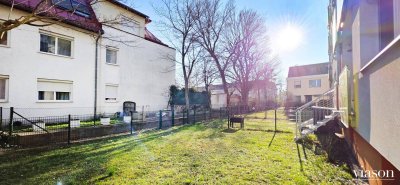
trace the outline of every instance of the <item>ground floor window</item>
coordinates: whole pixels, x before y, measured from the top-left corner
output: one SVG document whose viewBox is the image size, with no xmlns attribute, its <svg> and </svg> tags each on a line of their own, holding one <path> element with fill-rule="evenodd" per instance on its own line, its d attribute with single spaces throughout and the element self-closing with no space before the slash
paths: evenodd
<svg viewBox="0 0 400 185">
<path fill-rule="evenodd" d="M 108 101 L 112 102 L 113 101 L 117 101 L 118 91 L 118 85 L 114 84 L 107 84 L 105 87 L 105 100 Z"/>
<path fill-rule="evenodd" d="M 38 100 L 41 101 L 69 101 L 73 100 L 71 98 L 73 82 L 72 81 L 56 80 L 42 79 L 38 79 L 37 83 L 38 95 Z"/>
<path fill-rule="evenodd" d="M 7 101 L 8 97 L 8 76 L 0 75 L 0 102 L 2 102 Z"/>
</svg>

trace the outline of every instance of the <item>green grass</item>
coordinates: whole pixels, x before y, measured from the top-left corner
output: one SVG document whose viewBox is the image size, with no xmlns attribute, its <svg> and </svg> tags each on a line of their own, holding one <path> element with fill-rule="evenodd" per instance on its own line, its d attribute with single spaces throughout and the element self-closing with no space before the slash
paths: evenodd
<svg viewBox="0 0 400 185">
<path fill-rule="evenodd" d="M 316 155 L 310 150 L 306 149 L 306 158 L 300 145 L 301 164 L 299 159 L 297 146 L 293 140 L 293 135 L 294 124 L 284 120 L 278 120 L 278 132 L 274 135 L 274 125 L 271 120 L 253 119 L 246 119 L 245 130 L 234 129 L 228 131 L 226 122 L 217 120 L 206 124 L 199 124 L 176 127 L 168 130 L 154 131 L 133 136 L 118 137 L 89 142 L 51 150 L 10 151 L 0 156 L 0 184 L 55 184 L 60 181 L 64 184 L 351 184 L 351 176 L 345 166 L 336 166 L 327 162 L 326 155 Z"/>
</svg>

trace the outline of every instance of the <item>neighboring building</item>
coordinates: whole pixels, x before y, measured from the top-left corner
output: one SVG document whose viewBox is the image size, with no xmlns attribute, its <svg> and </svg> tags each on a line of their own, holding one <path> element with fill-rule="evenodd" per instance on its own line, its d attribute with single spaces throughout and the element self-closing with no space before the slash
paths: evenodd
<svg viewBox="0 0 400 185">
<path fill-rule="evenodd" d="M 133 101 L 140 105 L 146 105 L 153 109 L 165 108 L 168 101 L 168 89 L 175 81 L 174 62 L 165 59 L 175 57 L 175 51 L 156 38 L 145 27 L 150 21 L 148 16 L 124 5 L 115 0 L 100 1 L 91 7 L 88 0 L 80 0 L 83 6 L 73 14 L 63 17 L 63 23 L 42 27 L 23 25 L 8 32 L 0 42 L 0 107 L 9 107 L 26 108 L 28 114 L 37 116 L 45 114 L 55 115 L 60 114 L 60 110 L 55 108 L 64 108 L 62 114 L 84 114 L 93 113 L 96 95 L 97 113 L 122 111 L 122 105 L 124 101 Z M 32 0 L 20 0 L 19 4 L 15 6 L 10 19 L 14 19 L 27 14 L 38 1 Z M 10 9 L 8 0 L 0 0 L 0 19 L 7 19 Z M 111 19 L 118 18 L 126 21 L 130 26 L 119 25 L 110 26 L 99 23 L 106 18 Z M 55 5 L 56 10 L 67 10 L 66 4 Z"/>
<path fill-rule="evenodd" d="M 248 106 L 259 106 L 257 107 L 272 106 L 276 101 L 277 95 L 277 91 L 276 84 L 273 82 L 256 81 L 258 83 L 252 82 L 252 88 L 249 93 L 248 102 Z M 227 100 L 226 95 L 221 84 L 217 85 L 210 85 L 209 88 L 211 96 L 211 106 L 216 109 L 227 106 Z M 233 106 L 242 105 L 242 100 L 240 92 L 237 89 L 233 83 L 229 84 L 228 83 L 230 95 L 230 105 Z M 202 88 L 197 88 L 198 91 L 205 91 L 204 87 L 200 87 Z"/>
<path fill-rule="evenodd" d="M 329 79 L 329 63 L 320 63 L 318 64 L 314 64 L 290 67 L 287 79 L 287 97 L 286 101 L 293 106 L 299 105 L 303 103 L 308 102 L 314 99 L 329 90 L 330 86 Z"/>
<path fill-rule="evenodd" d="M 375 177 L 369 179 L 369 184 L 400 184 L 400 110 L 400 71 L 400 0 L 361 0 L 357 1 L 343 0 L 330 0 L 329 7 L 329 56 L 332 67 L 331 79 L 333 89 L 335 84 L 339 84 L 338 91 L 337 107 L 342 111 L 342 123 L 345 128 L 344 135 L 352 148 L 361 166 L 366 170 L 373 170 L 377 173 L 381 170 L 393 170 L 394 177 L 390 176 L 382 179 Z"/>
</svg>

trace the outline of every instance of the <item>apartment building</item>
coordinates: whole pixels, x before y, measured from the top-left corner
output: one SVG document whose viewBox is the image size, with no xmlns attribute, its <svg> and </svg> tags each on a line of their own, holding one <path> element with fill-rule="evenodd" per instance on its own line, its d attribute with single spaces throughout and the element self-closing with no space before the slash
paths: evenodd
<svg viewBox="0 0 400 185">
<path fill-rule="evenodd" d="M 287 80 L 287 98 L 288 104 L 291 104 L 293 106 L 300 105 L 306 102 L 312 101 L 314 99 L 318 97 L 322 94 L 326 92 L 330 89 L 329 74 L 329 63 L 320 63 L 316 64 L 313 64 L 297 66 L 293 66 L 289 68 Z"/>
<path fill-rule="evenodd" d="M 22 25 L 7 32 L 0 42 L 0 107 L 13 107 L 35 109 L 42 109 L 43 114 L 57 115 L 56 108 L 64 108 L 69 114 L 86 114 L 93 111 L 94 106 L 97 113 L 122 111 L 122 105 L 124 101 L 131 101 L 156 109 L 164 108 L 168 101 L 168 87 L 175 83 L 175 63 L 167 59 L 175 57 L 175 50 L 164 44 L 146 29 L 146 24 L 152 22 L 148 16 L 117 1 L 113 0 L 100 1 L 92 5 L 86 0 L 64 0 L 60 2 L 52 0 L 54 10 L 61 19 L 60 23 L 41 27 L 29 25 Z M 11 16 L 12 20 L 28 14 L 39 1 L 35 0 L 20 0 L 10 14 L 10 0 L 0 0 L 0 18 L 4 20 Z M 31 116 L 38 116 L 38 112 L 30 111 Z M 112 24 L 105 24 L 110 20 L 119 20 Z M 75 8 L 77 1 L 80 7 Z"/>
<path fill-rule="evenodd" d="M 331 77 L 332 81 L 331 85 L 338 84 L 337 107 L 341 112 L 341 122 L 344 128 L 344 134 L 360 164 L 365 170 L 378 172 L 388 170 L 395 174 L 388 177 L 369 177 L 369 184 L 400 184 L 400 133 L 400 102 L 400 87 L 399 83 L 400 77 L 400 0 L 329 0 L 329 56 L 332 67 Z"/>
</svg>

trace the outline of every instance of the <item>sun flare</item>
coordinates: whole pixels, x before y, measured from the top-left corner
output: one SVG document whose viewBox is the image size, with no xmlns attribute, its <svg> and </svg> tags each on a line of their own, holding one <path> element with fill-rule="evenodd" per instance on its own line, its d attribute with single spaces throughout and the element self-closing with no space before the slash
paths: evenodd
<svg viewBox="0 0 400 185">
<path fill-rule="evenodd" d="M 303 39 L 303 35 L 302 30 L 297 26 L 289 23 L 283 27 L 279 32 L 278 34 L 275 42 L 276 42 L 277 49 L 280 51 L 291 51 L 298 48 L 300 45 Z"/>
</svg>

